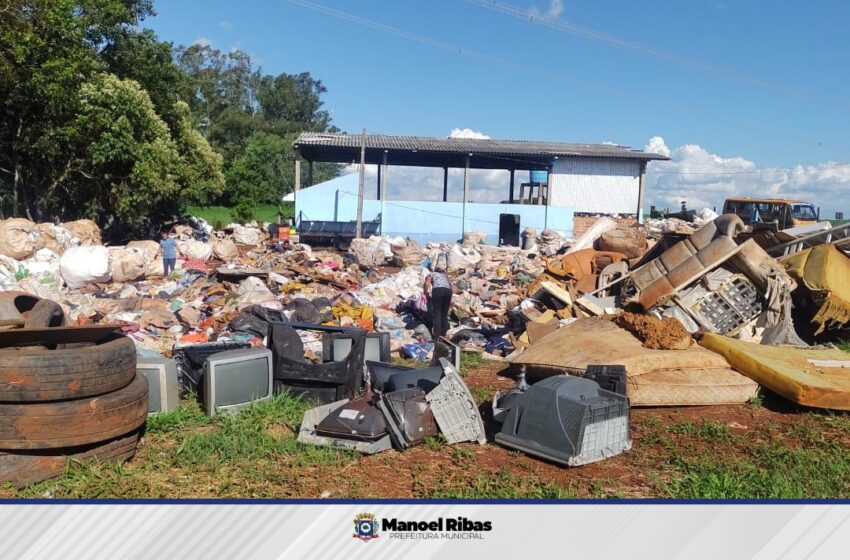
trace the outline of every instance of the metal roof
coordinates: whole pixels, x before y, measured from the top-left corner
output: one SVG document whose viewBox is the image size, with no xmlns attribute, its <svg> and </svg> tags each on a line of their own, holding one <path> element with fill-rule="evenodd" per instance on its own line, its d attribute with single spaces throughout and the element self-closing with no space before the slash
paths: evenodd
<svg viewBox="0 0 850 560">
<path fill-rule="evenodd" d="M 520 169 L 537 167 L 559 157 L 581 157 L 631 159 L 646 161 L 670 159 L 664 155 L 645 152 L 614 144 L 589 144 L 536 141 L 482 139 L 474 138 L 446 138 L 411 136 L 372 135 L 366 135 L 367 163 L 378 163 L 386 150 L 391 163 L 398 165 L 453 166 L 464 161 L 467 154 L 471 154 L 476 162 L 472 167 L 515 168 Z M 311 161 L 331 161 L 344 162 L 359 161 L 361 138 L 359 134 L 341 134 L 308 132 L 300 134 L 294 144 L 305 158 Z"/>
</svg>

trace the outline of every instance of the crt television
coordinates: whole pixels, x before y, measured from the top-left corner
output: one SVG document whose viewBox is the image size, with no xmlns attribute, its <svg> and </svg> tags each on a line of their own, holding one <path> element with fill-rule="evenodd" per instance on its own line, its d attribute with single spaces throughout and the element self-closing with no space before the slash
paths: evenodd
<svg viewBox="0 0 850 560">
<path fill-rule="evenodd" d="M 149 386 L 148 401 L 148 413 L 153 414 L 161 412 L 172 412 L 176 410 L 179 404 L 179 397 L 177 368 L 175 360 L 158 357 L 138 357 L 136 370 L 146 378 Z"/>
<path fill-rule="evenodd" d="M 273 369 L 272 352 L 264 348 L 255 348 L 227 351 L 211 355 L 207 358 L 204 368 L 204 392 L 203 399 L 206 412 L 211 417 L 221 412 L 234 412 L 255 402 L 268 399 L 272 396 L 273 378 Z"/>
<path fill-rule="evenodd" d="M 383 332 L 376 332 L 365 334 L 364 361 L 383 362 L 391 362 L 391 349 L 389 333 Z M 340 362 L 346 360 L 352 348 L 352 336 L 345 333 L 335 333 L 326 335 L 323 339 L 323 357 L 325 361 L 329 361 Z"/>
</svg>

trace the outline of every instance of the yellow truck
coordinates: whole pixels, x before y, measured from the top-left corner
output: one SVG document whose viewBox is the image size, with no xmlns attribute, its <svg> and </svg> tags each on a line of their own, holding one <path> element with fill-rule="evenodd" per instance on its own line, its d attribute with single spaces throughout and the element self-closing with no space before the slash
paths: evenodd
<svg viewBox="0 0 850 560">
<path fill-rule="evenodd" d="M 732 213 L 737 215 L 747 224 L 766 224 L 779 230 L 817 223 L 819 219 L 819 209 L 815 208 L 813 204 L 807 202 L 784 199 L 762 198 L 731 198 L 726 200 L 724 204 L 723 213 Z"/>
</svg>

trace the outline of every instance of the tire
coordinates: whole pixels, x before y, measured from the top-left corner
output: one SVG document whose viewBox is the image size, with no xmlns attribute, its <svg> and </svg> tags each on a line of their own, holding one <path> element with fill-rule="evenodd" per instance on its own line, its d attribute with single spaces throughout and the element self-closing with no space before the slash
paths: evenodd
<svg viewBox="0 0 850 560">
<path fill-rule="evenodd" d="M 0 452 L 0 483 L 12 483 L 15 487 L 20 488 L 63 475 L 68 460 L 94 462 L 118 461 L 123 462 L 130 459 L 134 455 L 140 435 L 140 429 L 109 441 L 86 446 L 42 451 L 16 452 Z"/>
<path fill-rule="evenodd" d="M 133 379 L 136 373 L 136 351 L 133 341 L 124 335 L 113 335 L 100 342 L 90 345 L 75 345 L 71 347 L 55 349 L 36 347 L 0 348 L 0 402 L 43 402 L 74 399 L 102 395 L 126 387 Z"/>
<path fill-rule="evenodd" d="M 148 385 L 144 376 L 138 375 L 127 387 L 101 396 L 54 403 L 14 404 L 0 404 L 0 450 L 53 449 L 93 444 L 126 434 L 144 424 L 148 410 Z"/>
<path fill-rule="evenodd" d="M 63 310 L 60 305 L 53 301 L 44 299 L 37 302 L 33 307 L 26 318 L 24 328 L 28 329 L 33 328 L 43 328 L 65 326 L 65 315 Z"/>
</svg>

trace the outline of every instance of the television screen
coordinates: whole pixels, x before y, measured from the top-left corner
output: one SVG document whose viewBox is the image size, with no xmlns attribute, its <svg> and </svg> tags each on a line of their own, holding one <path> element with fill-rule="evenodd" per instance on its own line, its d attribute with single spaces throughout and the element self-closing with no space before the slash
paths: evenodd
<svg viewBox="0 0 850 560">
<path fill-rule="evenodd" d="M 145 376 L 148 382 L 149 388 L 148 397 L 149 395 L 149 403 L 148 412 L 150 413 L 162 410 L 161 377 L 164 366 L 140 366 L 136 369 Z"/>
<path fill-rule="evenodd" d="M 219 412 L 227 410 L 233 411 L 253 402 L 271 397 L 272 379 L 272 352 L 266 349 L 255 349 L 234 350 L 210 355 L 205 364 L 203 402 L 209 415 L 214 416 Z"/>
<path fill-rule="evenodd" d="M 170 412 L 176 410 L 179 404 L 177 372 L 175 361 L 159 357 L 154 358 L 140 357 L 137 361 L 137 371 L 146 377 L 149 388 L 149 405 L 148 410 L 149 414 L 161 412 Z"/>
<path fill-rule="evenodd" d="M 220 407 L 235 405 L 266 397 L 269 393 L 269 380 L 268 359 L 263 356 L 249 360 L 220 364 L 216 364 L 214 369 L 215 381 L 215 404 Z"/>
<path fill-rule="evenodd" d="M 386 361 L 382 359 L 382 338 L 380 335 L 370 334 L 365 338 L 364 361 L 372 361 L 379 362 Z M 333 361 L 344 361 L 348 356 L 352 347 L 352 339 L 344 336 L 337 335 L 332 338 L 332 357 Z"/>
</svg>

